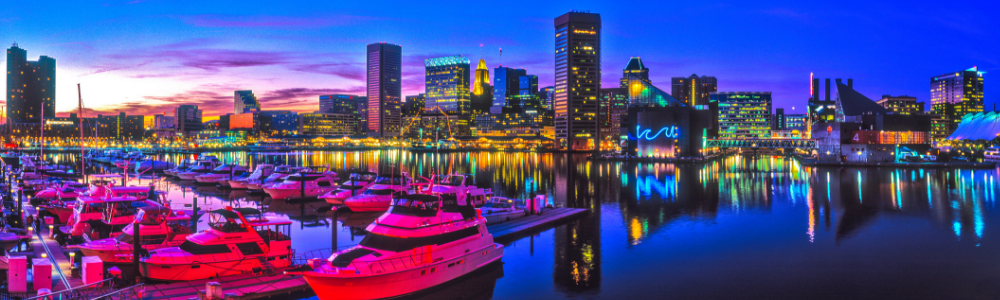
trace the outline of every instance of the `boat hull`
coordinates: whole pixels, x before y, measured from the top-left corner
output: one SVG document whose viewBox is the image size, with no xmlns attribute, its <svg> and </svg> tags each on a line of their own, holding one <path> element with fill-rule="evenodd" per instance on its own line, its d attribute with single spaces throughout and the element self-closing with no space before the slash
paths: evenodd
<svg viewBox="0 0 1000 300">
<path fill-rule="evenodd" d="M 308 190 L 303 194 L 300 189 L 267 188 L 266 187 L 262 189 L 275 200 L 285 200 L 295 198 L 306 198 L 317 197 L 329 191 L 327 190 Z"/>
<path fill-rule="evenodd" d="M 262 268 L 262 266 L 256 257 L 249 257 L 237 260 L 192 264 L 172 264 L 150 263 L 144 260 L 140 261 L 140 272 L 147 278 L 166 281 L 186 281 L 211 278 L 218 276 L 224 276 L 235 275 L 252 272 L 254 268 Z M 275 259 L 270 262 L 275 269 L 288 267 L 290 263 L 287 259 Z"/>
<path fill-rule="evenodd" d="M 447 260 L 443 260 L 433 264 L 424 265 L 418 268 L 403 271 L 377 274 L 369 276 L 360 276 L 352 274 L 327 274 L 312 272 L 307 272 L 303 274 L 307 282 L 316 294 L 320 300 L 332 300 L 375 299 L 402 296 L 422 291 L 445 283 L 475 271 L 494 262 L 500 261 L 503 255 L 503 246 L 499 244 L 494 244 L 489 247 Z"/>
<path fill-rule="evenodd" d="M 247 189 L 247 184 L 248 182 L 244 180 L 229 180 L 228 183 L 231 189 Z"/>
</svg>

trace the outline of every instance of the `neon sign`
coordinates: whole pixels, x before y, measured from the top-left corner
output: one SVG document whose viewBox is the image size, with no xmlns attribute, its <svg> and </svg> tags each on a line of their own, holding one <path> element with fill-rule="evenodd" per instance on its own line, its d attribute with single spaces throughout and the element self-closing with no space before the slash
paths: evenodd
<svg viewBox="0 0 1000 300">
<path fill-rule="evenodd" d="M 640 126 L 637 126 L 637 138 L 644 138 L 648 140 L 652 140 L 659 136 L 662 132 L 666 138 L 674 138 L 676 139 L 679 135 L 679 129 L 675 126 L 666 126 L 661 129 L 651 136 L 650 135 L 651 129 L 641 130 Z"/>
</svg>

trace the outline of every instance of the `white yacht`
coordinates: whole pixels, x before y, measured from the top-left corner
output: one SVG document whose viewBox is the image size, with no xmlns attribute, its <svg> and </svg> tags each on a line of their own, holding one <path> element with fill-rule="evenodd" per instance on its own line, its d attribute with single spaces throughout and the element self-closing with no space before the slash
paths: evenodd
<svg viewBox="0 0 1000 300">
<path fill-rule="evenodd" d="M 240 178 L 233 179 L 228 181 L 230 188 L 235 189 L 247 189 L 247 184 L 253 182 L 259 181 L 263 178 L 270 176 L 274 171 L 274 166 L 270 164 L 260 164 L 253 172 L 245 177 L 241 176 Z"/>
<path fill-rule="evenodd" d="M 194 165 L 185 171 L 177 173 L 175 176 L 182 180 L 194 180 L 196 176 L 197 176 L 209 173 L 214 169 L 218 167 L 221 163 L 217 160 L 200 160 Z"/>
<path fill-rule="evenodd" d="M 282 182 L 264 186 L 263 190 L 275 200 L 282 200 L 294 198 L 306 198 L 317 197 L 333 190 L 337 188 L 334 180 L 336 174 L 331 172 L 311 173 L 299 172 L 285 178 Z"/>
<path fill-rule="evenodd" d="M 369 233 L 358 245 L 335 253 L 328 259 L 310 259 L 306 265 L 286 271 L 286 274 L 302 274 L 320 300 L 349 299 L 372 299 L 403 296 L 437 286 L 501 260 L 504 248 L 495 242 L 485 226 L 486 220 L 478 215 L 471 203 L 463 203 L 448 195 L 411 194 L 394 197 L 391 209 L 366 228 Z"/>
<path fill-rule="evenodd" d="M 137 214 L 136 218 L 142 217 L 139 222 L 142 248 L 148 251 L 161 248 L 179 246 L 185 241 L 187 236 L 191 234 L 191 217 L 178 211 L 171 211 L 168 207 L 158 206 L 139 207 L 141 214 Z M 132 261 L 131 254 L 133 253 L 134 231 L 135 222 L 131 222 L 123 228 L 116 237 L 94 240 L 70 248 L 79 248 L 85 256 L 99 256 L 104 263 L 128 263 Z"/>
<path fill-rule="evenodd" d="M 352 173 L 347 180 L 336 189 L 320 196 L 318 198 L 323 199 L 330 204 L 338 205 L 342 205 L 347 198 L 363 193 L 373 184 L 377 178 L 377 174 L 373 172 L 360 172 L 356 173 Z"/>
<path fill-rule="evenodd" d="M 198 175 L 194 177 L 197 183 L 202 184 L 213 184 L 225 182 L 228 187 L 228 181 L 238 176 L 247 170 L 246 167 L 235 164 L 225 164 L 218 167 L 206 174 Z"/>
<path fill-rule="evenodd" d="M 410 193 L 412 179 L 404 172 L 401 174 L 395 174 L 387 176 L 379 176 L 371 186 L 363 193 L 348 198 L 342 202 L 354 212 L 362 212 L 385 211 L 388 209 L 394 196 L 404 195 Z"/>
<path fill-rule="evenodd" d="M 248 190 L 255 191 L 262 191 L 264 186 L 283 181 L 287 177 L 298 172 L 310 172 L 310 170 L 306 168 L 293 167 L 289 166 L 277 166 L 272 174 L 267 176 L 262 179 L 254 181 L 249 181 L 246 185 Z"/>
</svg>

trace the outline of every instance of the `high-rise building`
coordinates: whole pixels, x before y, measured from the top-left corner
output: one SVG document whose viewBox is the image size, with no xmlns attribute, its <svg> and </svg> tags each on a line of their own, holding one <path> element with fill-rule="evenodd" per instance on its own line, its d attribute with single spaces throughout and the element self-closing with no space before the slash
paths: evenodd
<svg viewBox="0 0 1000 300">
<path fill-rule="evenodd" d="M 261 111 L 258 115 L 258 121 L 261 123 L 259 127 L 261 133 L 268 136 L 283 135 L 287 135 L 297 133 L 299 116 L 297 112 L 295 112 L 284 110 L 267 110 L 265 111 Z M 358 128 L 359 133 L 363 128 Z M 362 104 L 366 104 L 364 101 Z"/>
<path fill-rule="evenodd" d="M 787 127 L 787 120 L 785 119 L 784 108 L 775 108 L 774 113 L 772 117 L 772 124 L 771 128 L 774 132 L 774 130 L 785 130 Z"/>
<path fill-rule="evenodd" d="M 478 63 L 474 77 L 471 99 L 471 106 L 474 115 L 489 113 L 492 104 L 494 90 L 489 77 L 489 71 L 485 62 L 481 57 Z"/>
<path fill-rule="evenodd" d="M 319 108 L 318 113 L 341 113 L 354 115 L 357 120 L 356 123 L 360 126 L 358 132 L 352 134 L 363 135 L 367 125 L 368 109 L 368 99 L 364 96 L 341 94 L 334 94 L 332 95 L 323 95 L 319 96 Z"/>
<path fill-rule="evenodd" d="M 376 43 L 367 45 L 366 67 L 367 66 L 366 84 L 368 104 L 367 131 L 369 135 L 377 137 L 391 137 L 399 135 L 401 120 L 401 81 L 402 51 L 401 46 L 384 43 Z"/>
<path fill-rule="evenodd" d="M 628 79 L 629 75 L 635 75 L 649 82 L 649 78 L 648 74 L 650 69 L 646 68 L 639 57 L 631 57 L 627 65 L 623 70 L 623 76 L 620 80 L 621 88 L 628 88 Z"/>
<path fill-rule="evenodd" d="M 259 102 L 256 97 L 251 90 L 242 90 L 234 92 L 234 114 L 240 114 L 248 112 L 255 112 L 260 111 L 260 106 Z"/>
<path fill-rule="evenodd" d="M 622 124 L 628 112 L 628 105 L 629 97 L 627 88 L 606 88 L 601 90 L 599 117 L 600 133 L 600 149 L 603 151 L 620 150 L 620 146 L 622 133 Z"/>
<path fill-rule="evenodd" d="M 944 121 L 941 127 L 932 134 L 932 140 L 937 141 L 943 140 L 956 130 L 963 116 L 969 113 L 984 112 L 983 101 L 983 73 L 975 67 L 965 70 L 931 77 L 930 87 L 931 93 L 931 113 L 940 117 Z"/>
<path fill-rule="evenodd" d="M 501 66 L 494 69 L 493 103 L 490 109 L 490 114 L 496 114 L 503 113 L 505 108 L 519 108 L 520 105 L 518 96 L 520 92 L 520 76 L 527 76 L 526 69 L 515 69 Z"/>
<path fill-rule="evenodd" d="M 180 105 L 175 111 L 175 119 L 177 123 L 176 128 L 176 133 L 184 137 L 192 136 L 192 134 L 200 131 L 203 129 L 202 116 L 202 111 L 195 105 Z"/>
<path fill-rule="evenodd" d="M 425 59 L 425 103 L 427 111 L 435 111 L 440 109 L 448 114 L 463 115 L 471 114 L 470 73 L 470 61 L 462 55 Z"/>
<path fill-rule="evenodd" d="M 601 77 L 601 19 L 599 14 L 582 12 L 570 12 L 555 18 L 555 87 L 554 100 L 556 149 L 560 151 L 591 151 L 597 149 L 599 127 L 597 119 Z"/>
<path fill-rule="evenodd" d="M 710 93 L 717 91 L 717 79 L 713 76 L 698 76 L 694 74 L 689 77 L 673 77 L 671 80 L 671 95 L 675 98 L 688 105 L 708 105 L 710 98 Z"/>
<path fill-rule="evenodd" d="M 406 100 L 402 110 L 403 115 L 409 117 L 416 116 L 423 112 L 426 106 L 425 94 L 421 93 L 421 94 L 409 96 L 405 96 Z"/>
<path fill-rule="evenodd" d="M 552 101 L 555 87 L 551 86 L 547 86 L 549 87 L 540 88 L 538 95 L 539 100 L 542 106 L 546 110 L 552 110 Z"/>
<path fill-rule="evenodd" d="M 97 125 L 96 135 L 99 137 L 117 140 L 125 140 L 134 141 L 143 139 L 147 132 L 144 126 L 144 116 L 140 115 L 136 115 L 128 116 L 125 112 L 121 112 L 117 115 L 106 116 L 100 115 L 96 118 Z"/>
<path fill-rule="evenodd" d="M 717 92 L 711 94 L 711 100 L 717 102 L 719 107 L 718 117 L 719 127 L 718 134 L 720 138 L 739 139 L 769 138 L 771 134 L 771 111 L 772 105 L 771 92 Z"/>
<path fill-rule="evenodd" d="M 42 117 L 49 118 L 55 118 L 55 59 L 47 56 L 40 56 L 39 61 L 28 61 L 26 51 L 16 44 L 7 50 L 7 94 L 6 98 L 7 106 L 7 122 L 12 125 L 13 134 L 20 135 L 37 133 Z M 34 130 L 28 129 L 33 126 Z"/>
<path fill-rule="evenodd" d="M 303 135 L 354 135 L 360 128 L 357 117 L 355 115 L 347 113 L 336 113 L 314 112 L 312 113 L 304 113 L 299 115 L 299 133 Z"/>
<path fill-rule="evenodd" d="M 921 114 L 924 113 L 925 106 L 924 102 L 917 102 L 917 97 L 905 96 L 897 96 L 883 95 L 881 99 L 876 101 L 876 103 L 884 107 L 888 110 L 896 114 L 909 115 Z"/>
</svg>

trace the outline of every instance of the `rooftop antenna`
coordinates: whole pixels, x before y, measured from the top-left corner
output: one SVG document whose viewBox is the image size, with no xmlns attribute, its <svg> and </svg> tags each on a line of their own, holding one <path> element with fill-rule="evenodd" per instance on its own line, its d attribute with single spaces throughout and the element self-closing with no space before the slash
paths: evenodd
<svg viewBox="0 0 1000 300">
<path fill-rule="evenodd" d="M 499 48 L 500 56 L 498 60 L 499 65 L 502 67 L 502 48 L 503 47 Z"/>
<path fill-rule="evenodd" d="M 483 45 L 481 42 L 480 47 L 480 58 L 482 61 L 483 55 Z"/>
</svg>

